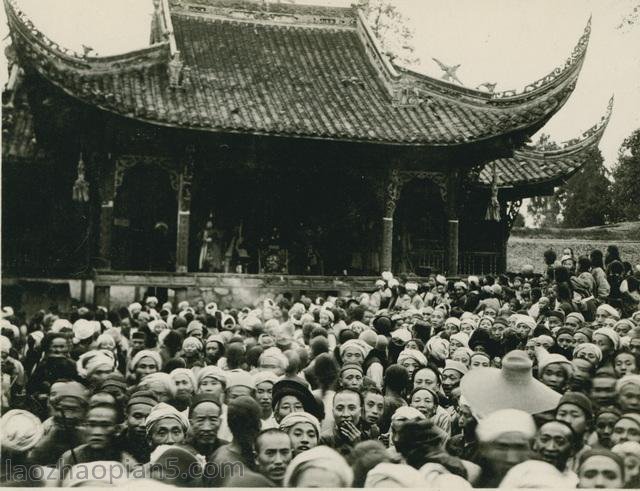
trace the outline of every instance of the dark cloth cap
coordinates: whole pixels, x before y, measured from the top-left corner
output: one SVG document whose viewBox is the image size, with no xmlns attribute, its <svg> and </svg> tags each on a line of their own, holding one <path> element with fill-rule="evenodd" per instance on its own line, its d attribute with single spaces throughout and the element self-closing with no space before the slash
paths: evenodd
<svg viewBox="0 0 640 491">
<path fill-rule="evenodd" d="M 157 406 L 158 402 L 154 393 L 146 390 L 142 390 L 133 393 L 130 398 L 127 404 L 127 408 L 135 404 L 142 404 L 147 405 L 152 407 Z"/>
<path fill-rule="evenodd" d="M 128 388 L 126 382 L 116 379 L 105 379 L 100 386 L 100 390 L 105 392 L 109 392 L 114 389 L 122 392 L 126 392 Z"/>
<path fill-rule="evenodd" d="M 509 322 L 507 318 L 505 317 L 498 317 L 494 320 L 493 324 L 496 325 L 496 324 L 501 325 L 505 325 L 503 326 L 507 327 L 509 326 Z"/>
<path fill-rule="evenodd" d="M 349 369 L 355 369 L 359 371 L 360 373 L 364 374 L 364 371 L 361 365 L 357 363 L 347 363 L 343 364 L 340 370 L 340 374 Z"/>
<path fill-rule="evenodd" d="M 593 407 L 591 401 L 587 396 L 582 393 L 578 392 L 566 392 L 562 397 L 559 402 L 557 407 L 560 408 L 560 406 L 566 403 L 573 404 L 581 408 L 584 412 L 587 418 L 590 419 L 593 417 Z"/>
<path fill-rule="evenodd" d="M 567 335 L 573 336 L 574 330 L 568 327 L 561 327 L 556 333 L 556 339 L 560 337 L 560 335 L 565 334 L 569 334 Z"/>
<path fill-rule="evenodd" d="M 591 340 L 593 335 L 594 330 L 590 328 L 587 327 L 583 327 L 575 331 L 575 333 L 581 333 L 586 336 Z"/>
<path fill-rule="evenodd" d="M 131 336 L 132 339 L 140 339 L 145 340 L 146 338 L 147 337 L 145 332 L 139 331 L 137 331 L 131 334 Z"/>
<path fill-rule="evenodd" d="M 197 394 L 193 396 L 191 403 L 189 407 L 189 413 L 191 414 L 195 407 L 200 404 L 206 402 L 211 402 L 219 406 L 222 411 L 222 405 L 220 399 L 212 394 L 202 393 L 204 394 Z"/>
<path fill-rule="evenodd" d="M 393 322 L 390 317 L 384 315 L 375 318 L 372 323 L 374 328 L 377 333 L 387 336 L 389 335 L 393 327 Z"/>
<path fill-rule="evenodd" d="M 582 453 L 579 460 L 579 468 L 583 465 L 586 460 L 594 456 L 603 456 L 608 457 L 616 463 L 619 467 L 621 471 L 622 476 L 624 477 L 625 466 L 623 458 L 615 453 L 608 449 L 602 448 L 595 448 Z"/>
<path fill-rule="evenodd" d="M 321 421 L 324 417 L 324 411 L 302 379 L 297 378 L 290 378 L 282 379 L 274 384 L 272 392 L 272 408 L 274 409 L 283 397 L 290 395 L 296 397 L 302 404 L 305 412 L 312 414 Z"/>
<path fill-rule="evenodd" d="M 399 429 L 396 443 L 396 447 L 401 454 L 407 458 L 410 453 L 417 452 L 424 456 L 436 453 L 441 452 L 444 446 L 447 436 L 444 431 L 436 426 L 431 421 L 422 420 L 418 421 L 409 421 L 403 424 Z"/>
<path fill-rule="evenodd" d="M 564 312 L 556 310 L 551 310 L 553 311 L 548 312 L 547 317 L 553 317 L 557 318 L 562 322 L 566 321 L 565 320 L 565 316 Z"/>
</svg>

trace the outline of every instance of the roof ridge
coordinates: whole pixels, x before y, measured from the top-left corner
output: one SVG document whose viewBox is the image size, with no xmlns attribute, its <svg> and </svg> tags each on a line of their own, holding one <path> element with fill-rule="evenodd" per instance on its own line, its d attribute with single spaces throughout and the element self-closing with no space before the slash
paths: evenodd
<svg viewBox="0 0 640 491">
<path fill-rule="evenodd" d="M 269 23 L 279 25 L 299 25 L 340 28 L 355 28 L 357 16 L 355 6 L 345 7 L 335 7 L 323 5 L 305 5 L 279 2 L 275 3 L 264 0 L 169 0 L 169 8 L 172 15 L 194 16 L 208 18 L 260 23 Z"/>
</svg>

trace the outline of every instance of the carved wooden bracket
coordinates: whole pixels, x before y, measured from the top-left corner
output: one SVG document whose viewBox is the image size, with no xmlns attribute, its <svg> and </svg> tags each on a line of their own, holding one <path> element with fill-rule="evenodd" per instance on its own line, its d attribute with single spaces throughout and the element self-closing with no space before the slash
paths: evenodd
<svg viewBox="0 0 640 491">
<path fill-rule="evenodd" d="M 169 158 L 152 156 L 138 155 L 121 155 L 116 158 L 115 164 L 114 185 L 114 198 L 122 184 L 126 171 L 138 165 L 157 165 L 168 173 L 172 189 L 178 192 L 179 182 L 179 174 Z"/>
</svg>

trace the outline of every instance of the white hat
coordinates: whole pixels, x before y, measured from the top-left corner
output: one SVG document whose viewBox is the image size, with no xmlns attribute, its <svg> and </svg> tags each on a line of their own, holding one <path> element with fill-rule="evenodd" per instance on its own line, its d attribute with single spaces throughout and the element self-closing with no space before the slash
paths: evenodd
<svg viewBox="0 0 640 491">
<path fill-rule="evenodd" d="M 77 344 L 78 343 L 91 337 L 95 334 L 95 329 L 91 322 L 85 319 L 79 319 L 75 321 L 72 327 L 74 335 L 73 342 Z"/>
<path fill-rule="evenodd" d="M 512 432 L 524 434 L 528 438 L 533 438 L 536 433 L 536 426 L 532 416 L 528 413 L 517 409 L 500 409 L 479 420 L 476 430 L 478 441 L 483 442 L 491 442 L 503 434 Z"/>
</svg>

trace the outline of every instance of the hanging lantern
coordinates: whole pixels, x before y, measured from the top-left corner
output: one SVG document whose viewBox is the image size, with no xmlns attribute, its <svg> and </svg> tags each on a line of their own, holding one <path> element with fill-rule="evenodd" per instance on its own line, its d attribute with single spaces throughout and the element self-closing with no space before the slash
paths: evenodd
<svg viewBox="0 0 640 491">
<path fill-rule="evenodd" d="M 77 169 L 77 177 L 73 186 L 72 197 L 74 201 L 81 203 L 85 203 L 89 201 L 89 183 L 85 179 L 85 169 L 82 152 L 81 151 L 79 158 Z"/>
<path fill-rule="evenodd" d="M 493 165 L 493 172 L 491 188 L 491 195 L 485 216 L 485 220 L 490 221 L 500 221 L 500 204 L 498 198 L 498 189 L 496 167 L 495 169 L 495 162 Z"/>
</svg>

